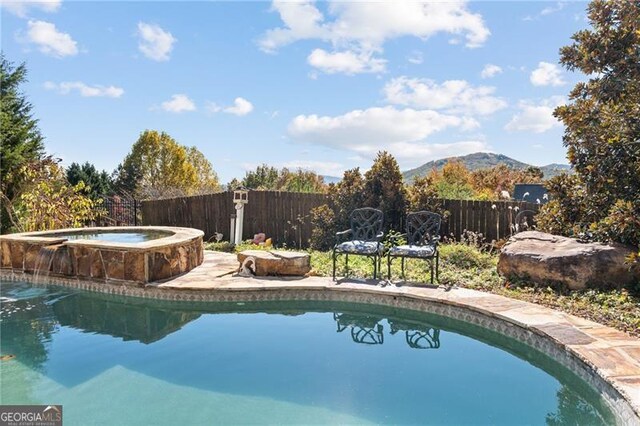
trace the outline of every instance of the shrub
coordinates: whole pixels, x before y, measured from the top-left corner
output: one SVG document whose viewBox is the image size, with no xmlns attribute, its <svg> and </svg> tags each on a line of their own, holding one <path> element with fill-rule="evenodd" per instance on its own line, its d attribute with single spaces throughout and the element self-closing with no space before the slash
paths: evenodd
<svg viewBox="0 0 640 426">
<path fill-rule="evenodd" d="M 333 245 L 335 241 L 335 233 L 339 230 L 336 228 L 335 213 L 328 205 L 324 204 L 311 210 L 311 214 L 312 234 L 310 244 L 311 249 L 323 251 L 330 249 Z"/>
</svg>

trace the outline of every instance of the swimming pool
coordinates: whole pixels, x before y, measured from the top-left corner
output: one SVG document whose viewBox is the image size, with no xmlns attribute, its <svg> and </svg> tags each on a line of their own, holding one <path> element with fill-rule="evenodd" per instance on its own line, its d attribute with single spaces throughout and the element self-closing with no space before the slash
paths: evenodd
<svg viewBox="0 0 640 426">
<path fill-rule="evenodd" d="M 153 231 L 142 231 L 138 232 L 90 232 L 68 233 L 53 233 L 48 235 L 48 237 L 55 238 L 62 238 L 68 240 L 96 240 L 109 242 L 126 243 L 136 243 L 149 241 L 170 236 L 173 235 L 169 232 Z"/>
<path fill-rule="evenodd" d="M 598 393 L 556 362 L 524 344 L 485 329 L 449 318 L 389 307 L 339 302 L 227 302 L 207 303 L 158 301 L 7 282 L 2 283 L 1 336 L 2 355 L 16 355 L 1 364 L 0 404 L 63 404 L 65 424 L 168 424 L 301 423 L 490 424 L 611 424 L 616 422 Z"/>
</svg>

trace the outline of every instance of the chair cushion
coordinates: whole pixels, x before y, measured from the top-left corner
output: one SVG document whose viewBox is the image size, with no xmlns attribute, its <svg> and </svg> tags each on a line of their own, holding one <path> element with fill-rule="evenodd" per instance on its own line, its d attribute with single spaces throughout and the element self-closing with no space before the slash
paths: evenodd
<svg viewBox="0 0 640 426">
<path fill-rule="evenodd" d="M 392 256 L 423 257 L 432 257 L 435 253 L 435 246 L 431 245 L 425 245 L 421 246 L 413 245 L 399 245 L 391 248 L 389 253 Z"/>
<path fill-rule="evenodd" d="M 337 252 L 359 254 L 377 254 L 375 253 L 381 254 L 383 249 L 383 245 L 376 242 L 366 241 L 354 240 L 352 241 L 347 241 L 337 245 L 336 250 Z"/>
</svg>

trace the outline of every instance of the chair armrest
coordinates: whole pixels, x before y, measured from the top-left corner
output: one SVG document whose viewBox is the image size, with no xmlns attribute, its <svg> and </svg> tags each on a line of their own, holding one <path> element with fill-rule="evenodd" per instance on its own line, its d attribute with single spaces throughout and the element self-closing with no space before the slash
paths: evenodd
<svg viewBox="0 0 640 426">
<path fill-rule="evenodd" d="M 384 236 L 384 232 L 382 231 L 376 235 L 375 240 L 379 242 L 383 237 Z"/>
<path fill-rule="evenodd" d="M 340 231 L 336 233 L 336 245 L 338 245 L 341 241 L 344 238 L 341 238 L 352 233 L 352 231 L 351 229 L 347 229 L 349 230 Z"/>
</svg>

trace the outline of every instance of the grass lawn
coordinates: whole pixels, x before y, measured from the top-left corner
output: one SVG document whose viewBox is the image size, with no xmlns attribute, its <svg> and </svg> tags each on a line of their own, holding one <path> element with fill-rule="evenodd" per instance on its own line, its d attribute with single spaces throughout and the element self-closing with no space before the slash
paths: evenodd
<svg viewBox="0 0 640 426">
<path fill-rule="evenodd" d="M 468 288 L 498 294 L 547 306 L 599 322 L 640 337 L 640 288 L 636 291 L 624 290 L 597 290 L 593 289 L 569 292 L 549 287 L 533 285 L 525 282 L 510 282 L 497 274 L 497 253 L 491 253 L 466 244 L 454 243 L 440 245 L 440 284 Z M 405 270 L 407 281 L 429 283 L 429 271 L 428 262 L 407 258 Z M 332 270 L 331 252 L 310 251 L 312 268 L 311 274 L 319 276 L 331 276 Z M 373 269 L 371 260 L 360 256 L 349 256 L 349 276 L 362 278 L 371 277 Z M 393 280 L 400 280 L 400 259 L 393 262 L 392 272 Z M 338 275 L 343 275 L 344 258 L 340 257 L 338 261 Z M 256 246 L 244 245 L 235 248 L 236 252 L 246 249 L 256 249 Z M 213 243 L 204 247 L 210 249 L 230 248 Z M 382 267 L 386 278 L 386 258 Z"/>
</svg>

